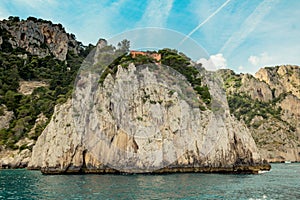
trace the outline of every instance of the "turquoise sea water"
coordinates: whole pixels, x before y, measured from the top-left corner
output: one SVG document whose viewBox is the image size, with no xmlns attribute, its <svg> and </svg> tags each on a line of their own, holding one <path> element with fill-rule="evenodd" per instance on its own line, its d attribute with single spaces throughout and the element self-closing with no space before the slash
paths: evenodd
<svg viewBox="0 0 300 200">
<path fill-rule="evenodd" d="M 190 173 L 182 174 L 154 175 L 52 175 L 42 175 L 39 171 L 17 170 L 0 170 L 0 199 L 300 199 L 300 163 L 295 163 L 291 164 L 272 164 L 272 172 L 256 175 L 194 174 Z"/>
</svg>

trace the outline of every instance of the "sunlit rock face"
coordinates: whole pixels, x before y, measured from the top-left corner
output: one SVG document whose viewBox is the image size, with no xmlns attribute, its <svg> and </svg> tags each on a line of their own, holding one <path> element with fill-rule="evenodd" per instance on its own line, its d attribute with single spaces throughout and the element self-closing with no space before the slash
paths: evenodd
<svg viewBox="0 0 300 200">
<path fill-rule="evenodd" d="M 232 101 L 234 104 L 239 101 L 239 108 L 233 110 L 233 114 L 238 114 L 242 120 L 247 121 L 246 123 L 259 149 L 261 156 L 270 162 L 283 162 L 287 161 L 296 162 L 300 161 L 300 101 L 300 67 L 292 65 L 281 65 L 283 66 L 268 67 L 262 68 L 253 76 L 249 74 L 236 74 L 230 70 L 220 70 L 219 72 L 223 78 L 227 94 L 227 97 L 231 98 L 235 95 L 239 95 L 244 101 L 245 105 L 237 98 Z M 252 108 L 249 110 L 245 109 L 247 106 Z"/>
<path fill-rule="evenodd" d="M 40 57 L 44 57 L 53 54 L 57 59 L 61 60 L 65 60 L 69 50 L 75 53 L 79 53 L 79 44 L 76 40 L 74 35 L 66 33 L 64 29 L 61 24 L 53 24 L 52 22 L 39 19 L 32 18 L 27 20 L 17 21 L 8 21 L 4 20 L 0 22 L 0 28 L 8 31 L 12 35 L 9 39 L 9 43 L 15 48 L 19 47 L 24 49 L 34 55 L 38 55 Z M 0 40 L 0 47 L 2 42 L 2 37 Z"/>
<path fill-rule="evenodd" d="M 271 167 L 261 159 L 254 141 L 246 127 L 230 115 L 225 93 L 222 88 L 220 80 L 211 72 L 204 72 L 205 84 L 209 87 L 212 98 L 211 108 L 205 110 L 198 108 L 203 104 L 184 77 L 174 70 L 157 63 L 137 66 L 130 64 L 126 67 L 119 66 L 115 74 L 109 74 L 99 83 L 99 75 L 91 71 L 83 71 L 79 74 L 74 97 L 63 105 L 57 106 L 51 121 L 34 146 L 29 168 L 41 168 L 43 173 L 72 173 L 76 172 L 93 173 L 152 173 L 175 172 L 250 172 L 254 173 Z"/>
</svg>

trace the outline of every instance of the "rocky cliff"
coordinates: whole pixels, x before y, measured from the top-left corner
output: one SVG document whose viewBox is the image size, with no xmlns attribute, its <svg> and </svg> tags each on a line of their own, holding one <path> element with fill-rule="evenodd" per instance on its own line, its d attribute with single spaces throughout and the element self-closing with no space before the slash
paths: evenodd
<svg viewBox="0 0 300 200">
<path fill-rule="evenodd" d="M 247 74 L 236 74 L 230 70 L 222 70 L 215 74 L 210 73 L 196 66 L 191 66 L 188 57 L 181 57 L 176 61 L 178 51 L 173 51 L 167 63 L 177 64 L 175 71 L 154 63 L 151 59 L 142 57 L 133 64 L 129 58 L 121 59 L 124 64 L 115 64 L 106 69 L 98 68 L 111 62 L 111 52 L 116 50 L 102 39 L 98 42 L 96 50 L 89 55 L 97 55 L 106 61 L 100 64 L 95 60 L 87 64 L 95 64 L 93 69 L 80 71 L 78 78 L 75 96 L 70 100 L 74 79 L 83 60 L 94 46 L 85 47 L 75 39 L 74 34 L 68 34 L 60 24 L 30 17 L 26 20 L 21 20 L 16 16 L 0 22 L 0 168 L 10 168 L 27 167 L 41 170 L 45 173 L 91 172 L 161 172 L 184 171 L 222 172 L 229 171 L 255 171 L 268 167 L 262 158 L 272 162 L 300 161 L 299 109 L 300 77 L 299 67 L 291 65 L 261 68 L 254 76 Z M 109 50 L 108 54 L 103 54 L 103 49 Z M 164 58 L 166 49 L 160 52 Z M 146 61 L 149 65 L 139 66 Z"/>
<path fill-rule="evenodd" d="M 26 167 L 31 154 L 32 146 L 47 124 L 53 112 L 54 106 L 59 103 L 65 102 L 71 95 L 71 91 L 75 77 L 82 61 L 93 45 L 86 47 L 76 40 L 74 35 L 65 32 L 64 27 L 60 24 L 53 24 L 52 22 L 31 17 L 26 20 L 21 20 L 17 17 L 9 17 L 8 20 L 1 20 L 0 23 L 0 168 L 22 167 Z"/>
<path fill-rule="evenodd" d="M 26 20 L 21 20 L 17 17 L 11 17 L 10 20 L 6 20 L 0 21 L 0 26 L 1 32 L 7 31 L 9 34 L 1 34 L 0 39 L 0 48 L 5 39 L 10 44 L 13 49 L 18 48 L 24 49 L 34 55 L 42 57 L 52 54 L 59 60 L 66 60 L 66 56 L 69 50 L 79 54 L 80 48 L 80 43 L 75 40 L 75 35 L 66 33 L 64 29 L 61 24 L 53 24 L 52 22 L 32 17 L 30 17 Z"/>
<path fill-rule="evenodd" d="M 232 113 L 239 119 L 244 121 L 250 129 L 262 156 L 271 162 L 280 162 L 289 161 L 300 162 L 300 95 L 300 70 L 299 66 L 283 65 L 285 66 L 267 67 L 261 69 L 253 76 L 249 74 L 236 74 L 230 70 L 220 70 L 223 77 Z"/>
<path fill-rule="evenodd" d="M 9 127 L 9 123 L 10 121 L 13 117 L 13 113 L 12 111 L 8 111 L 6 106 L 5 105 L 1 105 L 0 108 L 0 130 L 4 128 L 8 128 Z"/>
<path fill-rule="evenodd" d="M 216 77 L 214 73 L 202 71 L 203 83 L 208 86 L 212 97 L 211 107 L 203 110 L 203 102 L 183 76 L 170 68 L 157 64 L 136 65 L 132 64 L 122 66 L 118 65 L 115 73 L 109 73 L 104 77 L 96 73 L 94 69 L 81 71 L 78 77 L 76 90 L 72 100 L 56 108 L 51 120 L 33 148 L 33 152 L 29 165 L 29 169 L 41 169 L 45 174 L 82 172 L 86 173 L 153 173 L 176 172 L 245 172 L 256 173 L 260 170 L 267 170 L 271 168 L 260 156 L 254 141 L 245 125 L 231 116 L 224 91 L 221 86 L 221 80 Z M 100 83 L 99 77 L 103 79 Z"/>
</svg>

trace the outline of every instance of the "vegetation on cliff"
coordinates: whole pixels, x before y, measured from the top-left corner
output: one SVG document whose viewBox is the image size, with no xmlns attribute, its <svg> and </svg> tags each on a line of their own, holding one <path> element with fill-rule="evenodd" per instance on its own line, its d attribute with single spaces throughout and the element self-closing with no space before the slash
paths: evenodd
<svg viewBox="0 0 300 200">
<path fill-rule="evenodd" d="M 275 88 L 271 89 L 271 88 L 268 89 L 272 92 L 272 96 L 269 101 L 264 101 L 248 94 L 247 93 L 247 89 L 241 87 L 243 86 L 242 79 L 243 74 L 239 75 L 230 70 L 224 70 L 221 73 L 223 78 L 224 86 L 227 92 L 227 98 L 231 113 L 238 119 L 244 121 L 249 128 L 253 126 L 257 128 L 258 124 L 252 123 L 252 120 L 256 117 L 261 117 L 264 119 L 274 118 L 278 120 L 285 121 L 281 118 L 283 113 L 280 103 L 285 99 L 285 97 L 291 94 L 291 92 L 284 92 L 276 97 L 274 96 Z M 255 88 L 254 86 L 250 89 L 256 91 L 259 95 L 263 96 L 260 88 Z M 279 66 L 272 68 L 268 67 L 267 69 L 271 71 L 278 70 Z M 246 75 L 251 79 L 256 79 L 250 75 Z M 291 126 L 291 130 L 295 130 L 296 127 Z M 260 82 L 259 80 L 256 81 Z"/>
<path fill-rule="evenodd" d="M 79 46 L 75 48 L 73 43 L 67 44 L 72 47 L 67 51 L 65 60 L 58 59 L 58 57 L 53 54 L 45 37 L 44 41 L 28 41 L 28 45 L 15 45 L 12 41 L 26 40 L 26 33 L 20 33 L 22 38 L 18 38 L 18 34 L 10 32 L 12 27 L 16 27 L 16 31 L 21 22 L 25 27 L 26 22 L 41 23 L 46 27 L 57 26 L 63 33 L 65 31 L 61 24 L 53 24 L 49 21 L 30 17 L 26 20 L 21 20 L 17 17 L 9 17 L 9 19 L 1 22 L 0 31 L 0 36 L 2 40 L 0 47 L 0 105 L 4 105 L 8 111 L 12 111 L 14 116 L 9 124 L 9 128 L 2 128 L 0 131 L 0 144 L 6 148 L 15 149 L 24 147 L 16 145 L 19 140 L 26 138 L 36 140 L 46 126 L 50 119 L 55 105 L 65 102 L 71 95 L 74 81 L 77 73 L 81 64 L 84 59 L 94 47 L 93 45 L 85 46 L 78 42 Z M 156 62 L 154 59 L 148 56 L 139 55 L 134 58 L 128 54 L 130 45 L 129 41 L 125 39 L 119 43 L 117 47 L 111 45 L 107 45 L 100 49 L 99 60 L 103 61 L 99 67 L 105 67 L 99 81 L 101 83 L 109 73 L 112 74 L 116 73 L 118 65 L 126 67 L 131 63 L 138 65 L 147 64 Z M 195 67 L 190 65 L 190 59 L 182 53 L 169 49 L 163 49 L 158 52 L 162 56 L 161 63 L 169 66 L 185 76 L 187 80 L 198 94 L 205 104 L 209 105 L 211 100 L 207 86 L 202 85 L 201 77 L 198 71 Z M 34 88 L 31 94 L 23 94 L 20 90 L 20 81 L 38 81 L 46 83 L 45 86 Z M 48 52 L 48 54 L 35 52 L 35 55 L 25 49 L 33 47 L 42 52 Z M 45 116 L 48 120 L 42 123 L 36 124 L 40 116 Z M 4 114 L 4 107 L 1 106 L 1 115 Z M 110 63 L 104 63 L 108 60 L 114 60 Z M 75 35 L 71 34 L 71 38 L 75 39 Z M 78 51 L 72 50 L 77 49 Z"/>
<path fill-rule="evenodd" d="M 204 103 L 208 106 L 209 106 L 211 101 L 211 97 L 207 86 L 202 84 L 202 79 L 201 75 L 197 69 L 193 66 L 191 65 L 190 60 L 192 60 L 182 53 L 181 53 L 176 50 L 167 49 L 163 49 L 158 51 L 158 53 L 160 53 L 162 57 L 161 63 L 165 65 L 169 66 L 177 71 L 186 77 L 187 80 L 198 94 L 199 94 Z"/>
<path fill-rule="evenodd" d="M 86 54 L 89 49 L 82 46 L 81 53 L 76 53 L 72 51 L 68 51 L 65 61 L 58 60 L 53 54 L 43 57 L 37 55 L 33 55 L 24 49 L 19 47 L 13 47 L 9 40 L 14 37 L 4 28 L 0 28 L 0 36 L 2 40 L 0 56 L 0 105 L 5 105 L 9 111 L 13 111 L 15 117 L 10 122 L 8 130 L 4 128 L 0 130 L 0 144 L 13 149 L 20 148 L 14 144 L 24 137 L 36 140 L 47 124 L 47 122 L 34 126 L 39 115 L 42 114 L 47 117 L 49 122 L 51 115 L 56 104 L 65 102 L 70 96 L 72 92 L 73 83 L 79 68 Z M 42 81 L 48 84 L 46 86 L 36 88 L 30 95 L 24 95 L 18 90 L 20 86 L 20 81 Z M 7 26 L 13 26 L 20 19 L 15 17 L 11 17 L 6 22 Z M 39 20 L 40 22 L 53 24 L 47 21 L 43 21 Z M 45 44 L 43 48 L 49 48 Z M 33 20 L 39 21 L 34 18 Z"/>
<path fill-rule="evenodd" d="M 239 120 L 243 120 L 248 126 L 252 126 L 251 125 L 252 120 L 257 116 L 261 116 L 264 119 L 269 119 L 267 118 L 273 117 L 279 119 L 280 119 L 281 110 L 282 110 L 280 107 L 276 108 L 276 101 L 271 102 L 269 103 L 257 100 L 258 99 L 251 99 L 251 97 L 245 94 L 232 94 L 227 96 L 230 109 L 231 113 Z M 257 126 L 257 124 L 253 124 L 253 126 Z"/>
<path fill-rule="evenodd" d="M 158 51 L 159 52 L 152 51 L 148 53 L 157 53 L 161 55 L 160 63 L 164 65 L 168 66 L 182 74 L 191 85 L 196 92 L 200 97 L 203 102 L 208 106 L 210 105 L 211 99 L 208 87 L 202 83 L 202 79 L 201 75 L 199 71 L 195 66 L 191 65 L 191 59 L 184 54 L 174 49 L 165 48 Z M 112 46 L 107 46 L 102 50 L 101 57 L 105 57 L 107 60 L 107 56 L 113 56 L 118 57 L 114 61 L 105 68 L 100 78 L 99 83 L 102 84 L 108 74 L 114 75 L 117 71 L 118 65 L 127 68 L 130 63 L 134 63 L 136 65 L 140 65 L 152 63 L 158 63 L 155 59 L 149 56 L 145 55 L 138 55 L 134 57 L 130 54 L 126 53 L 129 51 L 129 45 L 127 40 L 123 40 L 117 49 Z M 123 44 L 128 44 L 125 48 Z M 204 106 L 200 108 L 205 109 Z M 105 63 L 105 59 L 104 61 L 100 60 Z"/>
<path fill-rule="evenodd" d="M 300 153 L 299 149 L 300 145 L 300 140 L 299 118 L 300 120 L 299 105 L 300 101 L 299 96 L 300 88 L 299 84 L 300 68 L 297 66 L 287 66 L 266 67 L 261 69 L 253 76 L 249 74 L 236 74 L 231 70 L 220 70 L 219 72 L 223 78 L 224 87 L 227 93 L 227 98 L 231 113 L 239 120 L 243 121 L 251 131 L 256 143 L 264 157 L 270 161 L 279 162 L 277 161 L 293 160 L 295 161 L 300 159 Z"/>
</svg>

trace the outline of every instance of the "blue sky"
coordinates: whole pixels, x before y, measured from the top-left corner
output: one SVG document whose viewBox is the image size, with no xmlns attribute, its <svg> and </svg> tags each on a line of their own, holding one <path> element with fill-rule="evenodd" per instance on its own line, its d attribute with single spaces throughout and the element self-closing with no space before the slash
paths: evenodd
<svg viewBox="0 0 300 200">
<path fill-rule="evenodd" d="M 108 39 L 125 31 L 130 31 L 137 28 L 156 27 L 174 31 L 189 37 L 207 51 L 210 56 L 200 61 L 207 64 L 212 62 L 218 67 L 227 67 L 239 72 L 255 73 L 260 67 L 287 64 L 293 64 L 300 65 L 300 0 L 251 0 L 247 1 L 237 0 L 152 0 L 145 1 L 131 0 L 84 0 L 80 1 L 44 0 L 0 0 L 0 18 L 4 19 L 12 15 L 25 19 L 29 16 L 46 19 L 63 25 L 67 31 L 75 34 L 78 40 L 86 44 L 91 43 L 95 44 L 100 37 Z"/>
</svg>

